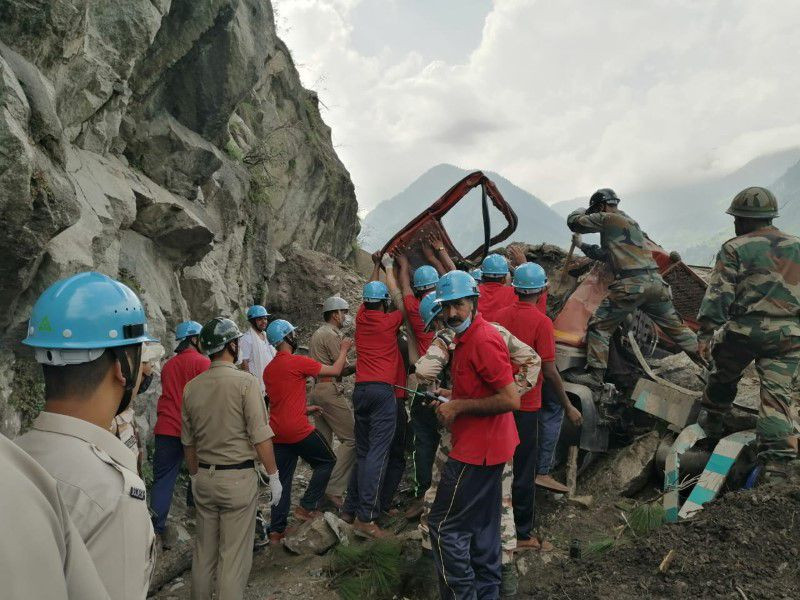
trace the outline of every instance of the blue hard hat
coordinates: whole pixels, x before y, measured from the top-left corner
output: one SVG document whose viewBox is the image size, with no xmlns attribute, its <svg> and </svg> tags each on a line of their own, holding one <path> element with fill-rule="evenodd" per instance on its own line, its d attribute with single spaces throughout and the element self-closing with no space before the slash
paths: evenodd
<svg viewBox="0 0 800 600">
<path fill-rule="evenodd" d="M 270 345 L 276 346 L 280 343 L 290 334 L 295 331 L 295 327 L 287 321 L 282 319 L 278 319 L 269 324 L 266 330 L 267 340 Z"/>
<path fill-rule="evenodd" d="M 365 302 L 375 302 L 389 300 L 389 291 L 387 287 L 383 282 L 377 281 L 371 281 L 364 285 L 362 297 Z"/>
<path fill-rule="evenodd" d="M 419 312 L 420 316 L 423 321 L 426 330 L 428 329 L 433 321 L 442 311 L 442 305 L 436 301 L 436 292 L 430 292 L 422 298 L 419 304 Z"/>
<path fill-rule="evenodd" d="M 418 290 L 435 286 L 439 279 L 438 273 L 435 268 L 429 265 L 423 265 L 415 270 L 413 277 L 413 287 Z"/>
<path fill-rule="evenodd" d="M 503 276 L 509 274 L 509 269 L 508 264 L 505 258 L 498 254 L 495 253 L 487 255 L 481 266 L 482 275 L 499 276 Z"/>
<path fill-rule="evenodd" d="M 260 305 L 254 305 L 249 307 L 246 314 L 246 318 L 249 320 L 257 318 L 266 317 L 270 316 L 265 307 Z"/>
<path fill-rule="evenodd" d="M 176 340 L 180 341 L 188 337 L 199 335 L 202 329 L 202 325 L 198 322 L 190 320 L 188 321 L 183 321 L 177 325 L 175 335 Z"/>
<path fill-rule="evenodd" d="M 141 301 L 129 287 L 116 280 L 97 272 L 85 272 L 57 281 L 44 291 L 33 306 L 27 336 L 22 343 L 31 347 L 52 350 L 94 350 L 138 344 L 150 341 L 158 341 L 148 334 L 147 320 Z M 54 364 L 60 363 L 47 359 L 41 360 L 37 351 L 37 360 Z M 86 360 L 74 359 L 68 362 L 87 362 L 92 359 L 87 356 Z"/>
<path fill-rule="evenodd" d="M 520 290 L 526 290 L 534 292 L 544 289 L 548 284 L 547 276 L 543 268 L 539 264 L 531 262 L 526 262 L 516 268 L 513 278 L 512 284 L 515 289 Z"/>
<path fill-rule="evenodd" d="M 436 303 L 442 303 L 468 297 L 478 297 L 479 293 L 477 283 L 472 276 L 464 271 L 455 270 L 447 273 L 440 278 L 436 288 Z"/>
<path fill-rule="evenodd" d="M 482 271 L 480 268 L 476 268 L 471 271 L 470 270 L 470 274 L 476 282 L 480 283 L 482 280 Z"/>
</svg>

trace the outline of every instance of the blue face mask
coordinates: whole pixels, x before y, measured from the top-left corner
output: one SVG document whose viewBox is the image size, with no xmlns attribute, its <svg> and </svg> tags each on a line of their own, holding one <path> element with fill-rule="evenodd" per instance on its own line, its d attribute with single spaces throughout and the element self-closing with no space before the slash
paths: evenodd
<svg viewBox="0 0 800 600">
<path fill-rule="evenodd" d="M 470 316 L 457 326 L 452 327 L 456 334 L 461 334 L 464 332 L 470 327 L 472 319 Z"/>
</svg>

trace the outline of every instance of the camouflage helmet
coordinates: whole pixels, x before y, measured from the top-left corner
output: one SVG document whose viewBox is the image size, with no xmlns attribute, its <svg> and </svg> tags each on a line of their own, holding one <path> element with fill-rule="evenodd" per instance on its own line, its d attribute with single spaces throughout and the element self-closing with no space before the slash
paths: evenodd
<svg viewBox="0 0 800 600">
<path fill-rule="evenodd" d="M 220 351 L 230 342 L 237 339 L 243 335 L 236 324 L 232 320 L 222 317 L 218 317 L 211 320 L 204 325 L 199 335 L 199 343 L 201 351 L 207 355 L 215 354 Z"/>
<path fill-rule="evenodd" d="M 613 189 L 607 188 L 601 188 L 593 193 L 589 200 L 589 206 L 594 207 L 600 204 L 619 205 L 620 200 Z"/>
<path fill-rule="evenodd" d="M 778 210 L 777 199 L 771 191 L 763 187 L 749 187 L 738 193 L 733 199 L 726 213 L 733 216 L 760 219 L 773 218 L 778 216 Z"/>
</svg>

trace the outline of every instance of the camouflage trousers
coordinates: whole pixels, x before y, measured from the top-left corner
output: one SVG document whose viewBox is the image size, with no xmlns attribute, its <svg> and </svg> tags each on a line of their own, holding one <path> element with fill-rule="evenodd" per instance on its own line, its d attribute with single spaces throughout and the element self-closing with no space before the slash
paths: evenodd
<svg viewBox="0 0 800 600">
<path fill-rule="evenodd" d="M 723 331 L 722 336 L 714 345 L 712 351 L 713 369 L 710 373 L 702 402 L 704 406 L 712 411 L 723 412 L 729 410 L 736 396 L 738 384 L 746 367 L 754 360 L 760 382 L 760 404 L 757 422 L 757 440 L 760 459 L 784 461 L 797 458 L 796 436 L 798 432 L 797 409 L 793 397 L 795 391 L 800 360 L 800 337 L 791 333 L 788 327 L 779 327 L 769 330 L 754 327 L 749 335 L 728 330 Z"/>
<path fill-rule="evenodd" d="M 696 354 L 698 344 L 696 335 L 684 324 L 673 306 L 671 290 L 669 286 L 656 272 L 614 280 L 609 286 L 609 294 L 601 303 L 588 323 L 587 342 L 587 362 L 590 367 L 606 369 L 608 363 L 609 345 L 613 333 L 628 315 L 639 309 L 649 316 L 661 330 L 687 353 Z"/>
<path fill-rule="evenodd" d="M 501 480 L 502 492 L 501 531 L 502 565 L 513 563 L 513 554 L 516 547 L 516 531 L 512 503 L 512 490 L 513 474 L 512 461 L 508 461 L 504 467 Z M 423 501 L 423 512 L 420 518 L 419 527 L 422 537 L 422 547 L 431 550 L 431 545 L 428 526 L 428 516 L 435 500 L 441 475 L 442 469 L 447 461 L 452 447 L 451 432 L 445 428 L 440 430 L 441 435 L 433 465 L 431 485 L 425 493 Z"/>
</svg>

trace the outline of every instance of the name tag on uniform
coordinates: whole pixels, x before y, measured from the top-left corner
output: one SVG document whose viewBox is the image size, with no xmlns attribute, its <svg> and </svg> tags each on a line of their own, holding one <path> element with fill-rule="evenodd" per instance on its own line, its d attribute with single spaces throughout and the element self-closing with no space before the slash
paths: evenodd
<svg viewBox="0 0 800 600">
<path fill-rule="evenodd" d="M 146 491 L 143 489 L 135 487 L 130 487 L 130 496 L 137 499 L 141 500 L 145 500 L 146 496 Z"/>
</svg>

